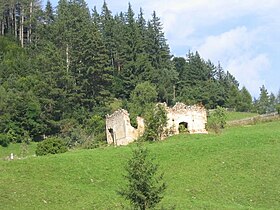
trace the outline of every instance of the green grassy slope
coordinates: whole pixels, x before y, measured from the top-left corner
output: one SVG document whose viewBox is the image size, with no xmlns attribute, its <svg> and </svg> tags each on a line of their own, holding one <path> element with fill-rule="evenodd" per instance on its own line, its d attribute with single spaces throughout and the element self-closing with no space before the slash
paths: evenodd
<svg viewBox="0 0 280 210">
<path fill-rule="evenodd" d="M 227 121 L 238 120 L 242 119 L 247 118 L 253 117 L 258 115 L 257 113 L 243 112 L 233 112 L 227 111 L 226 114 Z"/>
<path fill-rule="evenodd" d="M 168 207 L 175 205 L 177 209 L 277 209 L 280 205 L 280 172 L 279 168 L 280 158 L 280 121 L 250 126 L 229 128 L 219 135 L 178 135 L 161 142 L 146 145 L 159 163 L 161 170 L 165 172 L 165 179 L 168 187 L 161 205 Z M 110 147 L 102 149 L 73 151 L 64 154 L 41 157 L 32 157 L 23 160 L 9 161 L 0 161 L 0 199 L 1 209 L 121 209 L 122 204 L 125 204 L 124 200 L 115 193 L 124 182 L 122 178 L 124 164 L 131 154 L 131 149 L 134 145 L 129 146 L 116 148 Z"/>
<path fill-rule="evenodd" d="M 22 157 L 35 155 L 35 152 L 37 144 L 38 143 L 32 142 L 29 144 L 25 146 L 27 147 L 24 147 L 24 144 L 12 144 L 12 143 L 7 147 L 1 147 L 0 145 L 0 159 L 2 159 L 8 156 L 12 153 L 18 158 L 22 158 Z"/>
</svg>

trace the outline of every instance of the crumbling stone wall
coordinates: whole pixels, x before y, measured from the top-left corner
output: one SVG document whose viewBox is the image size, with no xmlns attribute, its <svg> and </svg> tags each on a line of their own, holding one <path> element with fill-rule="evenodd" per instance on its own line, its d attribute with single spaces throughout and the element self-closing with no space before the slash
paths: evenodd
<svg viewBox="0 0 280 210">
<path fill-rule="evenodd" d="M 176 105 L 170 108 L 164 103 L 165 108 L 167 113 L 167 125 L 165 129 L 166 133 L 164 137 L 179 133 L 179 127 L 181 123 L 186 128 L 187 132 L 191 134 L 198 133 L 207 133 L 205 126 L 207 122 L 207 116 L 206 109 L 201 105 L 188 106 L 182 103 L 176 103 Z M 129 114 L 125 109 L 121 109 L 111 114 L 106 116 L 106 130 L 107 140 L 108 144 L 121 145 L 126 145 L 134 141 L 144 133 L 144 119 L 140 117 L 137 117 L 137 121 L 138 125 L 137 129 L 131 126 L 130 121 Z"/>
<path fill-rule="evenodd" d="M 144 133 L 144 119 L 140 117 L 137 117 L 137 121 L 138 125 L 137 129 L 131 126 L 130 121 L 129 114 L 126 110 L 122 109 L 115 111 L 112 115 L 107 115 L 106 118 L 106 130 L 107 142 L 108 144 L 112 144 L 117 146 L 122 145 L 126 145 L 132 142 Z"/>
<path fill-rule="evenodd" d="M 167 116 L 168 120 L 166 129 L 168 129 L 174 134 L 179 134 L 179 128 L 180 124 L 184 125 L 188 133 L 192 134 L 197 133 L 207 133 L 205 126 L 207 122 L 207 114 L 206 110 L 203 105 L 198 105 L 188 106 L 182 103 L 176 103 L 175 106 L 174 106 L 170 108 L 166 106 Z"/>
</svg>

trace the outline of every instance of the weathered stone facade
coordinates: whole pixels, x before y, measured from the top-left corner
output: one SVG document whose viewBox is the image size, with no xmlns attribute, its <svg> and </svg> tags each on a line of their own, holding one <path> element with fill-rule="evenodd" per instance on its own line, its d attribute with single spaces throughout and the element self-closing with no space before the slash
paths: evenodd
<svg viewBox="0 0 280 210">
<path fill-rule="evenodd" d="M 112 144 L 117 146 L 122 145 L 126 145 L 132 142 L 144 133 L 144 119 L 140 117 L 137 117 L 138 128 L 136 130 L 135 128 L 131 126 L 130 121 L 129 114 L 126 110 L 122 109 L 116 111 L 111 115 L 107 115 L 106 118 L 106 130 L 107 142 L 108 144 Z"/>
<path fill-rule="evenodd" d="M 167 129 L 172 131 L 171 133 L 175 134 L 179 134 L 179 127 L 180 125 L 184 126 L 187 132 L 191 134 L 198 133 L 208 133 L 205 128 L 205 126 L 207 122 L 207 114 L 206 110 L 203 105 L 198 105 L 188 106 L 182 103 L 176 103 L 175 106 L 174 106 L 170 108 L 166 106 L 167 116 L 168 119 L 167 124 Z"/>
<path fill-rule="evenodd" d="M 182 103 L 178 103 L 173 107 L 169 108 L 164 104 L 167 114 L 167 125 L 165 129 L 166 131 L 164 136 L 166 137 L 174 134 L 178 134 L 180 125 L 185 129 L 185 131 L 191 134 L 196 133 L 207 133 L 205 126 L 207 122 L 207 116 L 206 109 L 201 105 L 188 106 Z M 107 140 L 108 144 L 121 145 L 126 145 L 134 141 L 144 133 L 144 119 L 140 117 L 137 117 L 137 121 L 138 125 L 137 129 L 131 126 L 130 121 L 129 114 L 125 109 L 121 109 L 111 114 L 106 116 L 106 130 Z"/>
</svg>

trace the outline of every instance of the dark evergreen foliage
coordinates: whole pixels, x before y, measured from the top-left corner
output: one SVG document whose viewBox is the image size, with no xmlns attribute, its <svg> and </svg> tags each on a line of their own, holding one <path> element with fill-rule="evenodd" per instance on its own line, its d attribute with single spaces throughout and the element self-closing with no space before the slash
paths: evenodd
<svg viewBox="0 0 280 210">
<path fill-rule="evenodd" d="M 133 116 L 140 115 L 146 115 L 146 111 L 153 102 L 166 102 L 169 106 L 178 101 L 189 104 L 202 103 L 208 108 L 214 108 L 221 106 L 234 109 L 238 111 L 249 111 L 253 109 L 250 93 L 245 88 L 239 89 L 239 85 L 235 78 L 228 72 L 224 71 L 220 63 L 216 66 L 210 61 L 203 60 L 198 52 L 189 52 L 185 58 L 172 56 L 160 20 L 154 11 L 149 21 L 144 18 L 144 12 L 141 8 L 138 16 L 134 11 L 130 3 L 126 12 L 121 12 L 114 16 L 105 1 L 100 13 L 95 9 L 90 13 L 85 0 L 60 0 L 55 10 L 49 0 L 43 10 L 37 2 L 25 0 L 18 3 L 14 1 L 0 2 L 0 131 L 8 142 L 20 142 L 30 140 L 41 140 L 43 136 L 54 136 L 59 135 L 68 139 L 72 146 L 76 142 L 84 143 L 90 139 L 95 142 L 100 142 L 105 136 L 103 128 L 105 114 L 120 107 L 130 109 Z M 255 108 L 261 113 L 275 111 L 275 107 L 279 100 L 279 96 L 269 95 L 263 90 L 260 99 L 256 100 Z M 75 140 L 78 133 L 82 139 Z M 99 124 L 96 119 L 104 119 Z"/>
<path fill-rule="evenodd" d="M 126 188 L 122 188 L 119 192 L 124 198 L 130 202 L 134 209 L 138 209 L 142 210 L 154 208 L 163 198 L 163 193 L 166 189 L 166 185 L 163 181 L 163 174 L 158 174 L 158 165 L 152 161 L 152 160 L 149 156 L 148 150 L 142 147 L 143 146 L 138 146 L 133 152 L 132 156 L 129 160 L 126 169 L 127 175 L 126 173 L 125 177 L 128 183 Z"/>
<path fill-rule="evenodd" d="M 38 144 L 35 152 L 37 156 L 41 156 L 49 154 L 53 154 L 64 153 L 67 151 L 67 148 L 65 144 L 62 139 L 57 138 L 53 137 L 54 138 L 49 138 L 39 143 Z"/>
</svg>

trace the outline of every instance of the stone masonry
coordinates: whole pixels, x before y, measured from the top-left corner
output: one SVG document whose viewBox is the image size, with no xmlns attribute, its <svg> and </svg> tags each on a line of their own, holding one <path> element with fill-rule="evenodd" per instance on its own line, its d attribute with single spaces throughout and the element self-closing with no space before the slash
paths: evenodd
<svg viewBox="0 0 280 210">
<path fill-rule="evenodd" d="M 122 145 L 126 145 L 132 142 L 143 134 L 144 130 L 144 119 L 140 117 L 137 117 L 138 128 L 137 129 L 131 126 L 130 121 L 129 114 L 126 110 L 122 109 L 120 109 L 116 111 L 111 115 L 107 115 L 106 118 L 106 130 L 107 142 L 108 144 L 112 144 L 117 146 Z"/>
<path fill-rule="evenodd" d="M 166 106 L 167 116 L 168 120 L 167 121 L 167 126 L 166 128 L 170 130 L 172 134 L 179 134 L 179 127 L 180 125 L 184 126 L 187 132 L 191 134 L 198 133 L 208 133 L 205 128 L 205 126 L 207 122 L 207 114 L 206 110 L 203 105 L 198 105 L 188 106 L 182 103 L 176 103 L 175 106 L 174 106 L 170 108 Z"/>
<path fill-rule="evenodd" d="M 207 133 L 205 126 L 207 122 L 207 116 L 206 109 L 201 105 L 188 106 L 182 103 L 176 103 L 176 105 L 170 108 L 164 103 L 161 105 L 165 106 L 166 111 L 168 120 L 167 119 L 166 133 L 165 137 L 176 134 L 179 134 L 179 127 L 183 127 L 186 132 L 191 134 L 198 133 Z M 106 116 L 106 127 L 107 143 L 112 144 L 116 146 L 122 145 L 126 145 L 134 141 L 144 133 L 144 119 L 140 117 L 137 117 L 138 128 L 132 127 L 130 123 L 129 113 L 123 109 L 119 109 L 112 114 Z"/>
</svg>

